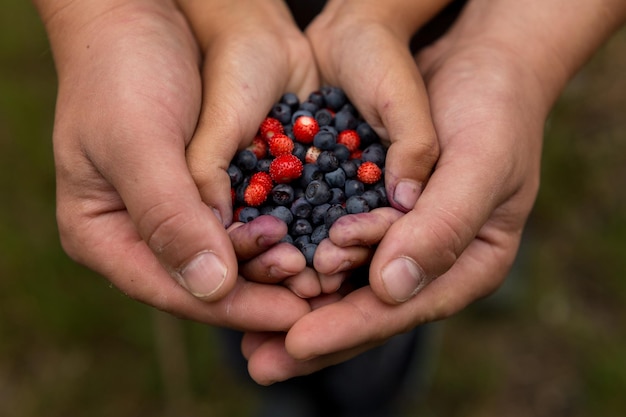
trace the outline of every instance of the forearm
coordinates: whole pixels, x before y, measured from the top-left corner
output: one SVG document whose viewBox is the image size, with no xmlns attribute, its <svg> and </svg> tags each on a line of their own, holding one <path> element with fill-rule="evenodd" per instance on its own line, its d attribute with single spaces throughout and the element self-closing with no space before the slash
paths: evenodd
<svg viewBox="0 0 626 417">
<path fill-rule="evenodd" d="M 622 0 L 598 0 L 594 1 L 580 0 L 534 0 L 521 2 L 516 0 L 470 0 L 458 27 L 454 29 L 453 35 L 460 42 L 474 42 L 479 39 L 484 43 L 501 49 L 514 56 L 533 72 L 544 95 L 547 110 L 558 96 L 565 85 L 598 48 L 605 41 L 623 24 L 626 18 L 626 3 Z"/>
</svg>

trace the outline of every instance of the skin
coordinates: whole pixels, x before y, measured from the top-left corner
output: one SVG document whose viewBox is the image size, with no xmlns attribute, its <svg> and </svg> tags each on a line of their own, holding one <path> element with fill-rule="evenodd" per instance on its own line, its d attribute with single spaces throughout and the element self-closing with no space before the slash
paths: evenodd
<svg viewBox="0 0 626 417">
<path fill-rule="evenodd" d="M 238 273 L 238 256 L 250 256 L 250 250 L 235 249 L 225 228 L 219 211 L 204 203 L 187 165 L 186 148 L 196 130 L 202 106 L 201 50 L 187 21 L 172 1 L 104 1 L 82 1 L 36 2 L 50 39 L 59 78 L 59 87 L 53 138 L 57 180 L 57 216 L 62 246 L 72 258 L 103 275 L 130 297 L 175 315 L 206 323 L 246 330 L 285 330 L 310 309 L 309 305 L 284 287 L 264 285 L 244 280 Z M 258 239 L 252 243 L 265 250 Z"/>
<path fill-rule="evenodd" d="M 626 4 L 619 1 L 586 2 L 552 1 L 517 2 L 512 0 L 472 0 L 451 30 L 432 46 L 417 54 L 416 63 L 425 81 L 441 152 L 436 168 L 412 210 L 393 221 L 373 221 L 386 229 L 371 262 L 370 285 L 349 293 L 339 300 L 323 305 L 297 321 L 287 334 L 247 333 L 241 348 L 248 360 L 248 371 L 258 383 L 267 384 L 306 374 L 345 360 L 420 324 L 449 317 L 477 299 L 489 294 L 501 284 L 515 256 L 524 224 L 534 202 L 539 183 L 543 127 L 550 108 L 570 78 L 611 33 L 625 21 Z M 426 284 L 405 292 L 406 299 L 388 291 L 383 274 L 391 261 L 399 258 L 415 264 Z M 355 245 L 354 237 L 345 237 L 349 229 L 355 235 L 365 234 L 373 219 L 358 216 L 339 220 L 330 238 L 336 247 Z M 327 57 L 314 47 L 324 78 L 340 80 L 324 73 L 324 68 L 340 68 L 323 62 Z M 396 277 L 410 275 L 405 268 L 393 271 Z M 373 215 L 394 216 L 386 210 Z M 349 61 L 350 50 L 345 50 L 345 59 Z"/>
</svg>

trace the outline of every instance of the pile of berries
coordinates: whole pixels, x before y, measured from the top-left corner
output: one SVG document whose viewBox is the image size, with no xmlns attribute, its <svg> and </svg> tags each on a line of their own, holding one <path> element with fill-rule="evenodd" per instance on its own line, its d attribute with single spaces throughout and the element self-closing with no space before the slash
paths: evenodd
<svg viewBox="0 0 626 417">
<path fill-rule="evenodd" d="M 238 152 L 228 168 L 231 184 L 235 221 L 248 222 L 263 214 L 269 214 L 284 221 L 289 226 L 289 233 L 283 240 L 293 244 L 304 254 L 308 265 L 312 267 L 314 254 L 318 244 L 326 237 L 331 226 L 340 216 L 367 212 L 378 207 L 389 206 L 383 180 L 386 149 L 373 129 L 363 120 L 340 88 L 326 86 L 310 94 L 306 101 L 301 102 L 295 94 L 287 93 L 272 108 L 249 147 Z"/>
</svg>

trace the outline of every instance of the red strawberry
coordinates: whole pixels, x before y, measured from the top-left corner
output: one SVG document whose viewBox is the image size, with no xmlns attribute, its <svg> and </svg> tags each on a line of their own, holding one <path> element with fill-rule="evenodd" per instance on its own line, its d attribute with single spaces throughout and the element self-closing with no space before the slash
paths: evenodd
<svg viewBox="0 0 626 417">
<path fill-rule="evenodd" d="M 367 161 L 361 164 L 357 171 L 357 178 L 362 182 L 366 184 L 373 184 L 377 182 L 381 179 L 382 175 L 382 171 L 380 167 L 373 162 Z"/>
<path fill-rule="evenodd" d="M 260 136 L 267 141 L 276 134 L 283 134 L 284 130 L 283 126 L 280 121 L 274 118 L 268 117 L 264 119 L 259 128 Z"/>
<path fill-rule="evenodd" d="M 272 155 L 276 157 L 285 154 L 290 154 L 294 148 L 294 144 L 291 138 L 283 134 L 277 134 L 269 139 L 269 150 Z"/>
<path fill-rule="evenodd" d="M 315 135 L 319 132 L 319 125 L 315 118 L 310 116 L 299 116 L 295 121 L 293 125 L 293 133 L 296 139 L 301 142 L 307 144 L 312 143 Z"/>
<path fill-rule="evenodd" d="M 351 153 L 349 158 L 352 159 L 361 159 L 362 157 L 363 151 L 360 149 L 358 149 Z"/>
<path fill-rule="evenodd" d="M 249 184 L 261 184 L 265 190 L 269 193 L 272 189 L 274 185 L 271 176 L 266 172 L 257 172 L 251 176 Z"/>
<path fill-rule="evenodd" d="M 303 165 L 299 158 L 292 154 L 286 154 L 277 157 L 271 162 L 269 172 L 274 182 L 279 183 L 288 183 L 300 177 L 303 169 Z"/>
<path fill-rule="evenodd" d="M 321 152 L 321 149 L 314 146 L 310 146 L 306 151 L 305 160 L 306 163 L 314 163 L 318 160 L 317 159 Z"/>
<path fill-rule="evenodd" d="M 268 146 L 266 142 L 261 136 L 257 135 L 253 140 L 251 145 L 247 148 L 254 153 L 258 160 L 265 158 L 267 152 Z"/>
<path fill-rule="evenodd" d="M 259 206 L 265 202 L 269 194 L 269 192 L 261 182 L 257 182 L 255 183 L 250 183 L 246 188 L 244 192 L 244 201 L 250 206 Z"/>
<path fill-rule="evenodd" d="M 359 147 L 361 142 L 360 137 L 356 131 L 348 129 L 349 130 L 344 130 L 338 134 L 337 139 L 337 143 L 342 144 L 348 148 L 352 152 L 356 151 Z"/>
</svg>

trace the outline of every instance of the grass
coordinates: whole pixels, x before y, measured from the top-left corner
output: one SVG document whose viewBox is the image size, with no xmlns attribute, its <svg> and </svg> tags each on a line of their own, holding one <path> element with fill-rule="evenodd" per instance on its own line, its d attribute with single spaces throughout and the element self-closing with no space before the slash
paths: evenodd
<svg viewBox="0 0 626 417">
<path fill-rule="evenodd" d="M 431 417 L 533 416 L 544 417 L 625 416 L 626 404 L 621 398 L 626 384 L 626 260 L 626 121 L 626 33 L 624 29 L 601 50 L 570 85 L 555 108 L 546 129 L 542 186 L 515 272 L 499 292 L 442 324 L 431 387 L 414 406 L 411 415 Z M 54 173 L 50 135 L 52 128 L 56 78 L 46 38 L 34 10 L 28 1 L 6 0 L 0 20 L 0 205 L 0 415 L 8 417 L 105 416 L 244 416 L 249 409 L 241 398 L 256 398 L 248 386 L 242 384 L 220 363 L 215 334 L 200 324 L 179 321 L 125 298 L 102 278 L 70 261 L 59 246 L 54 215 Z"/>
</svg>

